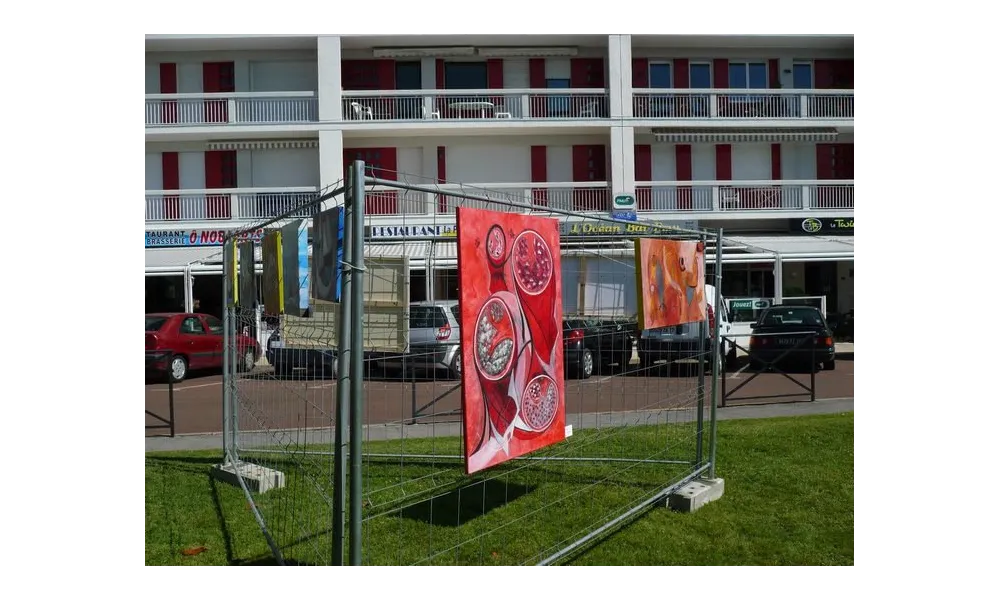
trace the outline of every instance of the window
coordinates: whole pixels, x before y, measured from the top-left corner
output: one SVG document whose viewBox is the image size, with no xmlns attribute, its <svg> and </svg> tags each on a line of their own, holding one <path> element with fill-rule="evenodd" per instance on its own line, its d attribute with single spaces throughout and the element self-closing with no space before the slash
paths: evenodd
<svg viewBox="0 0 1000 600">
<path fill-rule="evenodd" d="M 449 324 L 446 316 L 441 308 L 436 306 L 410 306 L 409 325 L 411 329 L 430 328 L 439 328 Z"/>
<path fill-rule="evenodd" d="M 223 335 L 223 325 L 221 321 L 217 318 L 213 316 L 206 316 L 206 322 L 210 333 L 217 335 Z"/>
<path fill-rule="evenodd" d="M 395 65 L 395 90 L 420 90 L 422 86 L 422 73 L 420 61 L 397 61 Z M 395 110 L 394 116 L 399 119 L 420 119 L 423 114 L 423 96 L 413 96 L 411 97 L 399 97 L 394 100 Z"/>
<path fill-rule="evenodd" d="M 182 334 L 204 334 L 204 329 L 199 319 L 195 317 L 188 317 L 183 320 L 181 324 L 180 330 Z"/>
<path fill-rule="evenodd" d="M 759 62 L 743 63 L 731 62 L 729 66 L 729 87 L 737 89 L 767 89 L 767 66 L 765 62 Z"/>
<path fill-rule="evenodd" d="M 568 116 L 570 111 L 570 100 L 569 96 L 557 95 L 552 95 L 547 98 L 547 108 L 548 116 Z M 546 88 L 570 89 L 570 79 L 546 79 Z"/>
<path fill-rule="evenodd" d="M 421 65 L 420 61 L 399 61 L 395 63 L 395 89 L 400 90 L 418 90 L 422 88 Z"/>
<path fill-rule="evenodd" d="M 487 78 L 487 67 L 486 62 L 447 62 L 445 65 L 445 89 L 485 89 L 488 87 Z"/>
<path fill-rule="evenodd" d="M 813 70 L 811 62 L 796 62 L 793 66 L 793 89 L 811 89 L 814 87 L 813 78 Z"/>
<path fill-rule="evenodd" d="M 712 87 L 711 72 L 711 67 L 709 63 L 691 63 L 689 68 L 690 76 L 690 87 L 693 89 L 708 89 Z"/>
<path fill-rule="evenodd" d="M 154 332 L 159 331 L 166 322 L 167 321 L 167 317 L 154 317 L 147 316 L 145 319 L 146 332 Z"/>
<path fill-rule="evenodd" d="M 461 323 L 460 305 L 455 305 L 451 306 L 451 310 L 452 314 L 457 322 Z"/>
<path fill-rule="evenodd" d="M 672 75 L 672 65 L 669 63 L 651 63 L 649 66 L 649 88 L 673 88 Z"/>
</svg>

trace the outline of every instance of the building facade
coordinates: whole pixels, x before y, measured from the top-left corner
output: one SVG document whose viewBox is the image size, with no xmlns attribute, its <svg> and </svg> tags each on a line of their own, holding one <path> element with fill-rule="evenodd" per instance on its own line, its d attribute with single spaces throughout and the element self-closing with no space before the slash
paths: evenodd
<svg viewBox="0 0 1000 600">
<path fill-rule="evenodd" d="M 569 36 L 252 36 L 153 35 L 146 38 L 146 310 L 190 309 L 197 299 L 202 310 L 221 311 L 221 232 L 244 228 L 291 209 L 344 179 L 345 165 L 360 157 L 386 178 L 498 192 L 532 203 L 580 213 L 608 213 L 614 196 L 633 195 L 640 220 L 723 227 L 727 238 L 746 245 L 747 255 L 727 262 L 724 292 L 729 297 L 823 296 L 829 313 L 853 309 L 853 36 L 703 36 L 591 35 Z M 454 204 L 432 194 L 371 189 L 365 206 L 372 243 L 404 245 L 414 267 L 413 299 L 452 297 L 458 285 L 453 256 L 425 263 L 426 243 L 408 240 L 416 230 L 438 232 L 454 228 Z"/>
</svg>

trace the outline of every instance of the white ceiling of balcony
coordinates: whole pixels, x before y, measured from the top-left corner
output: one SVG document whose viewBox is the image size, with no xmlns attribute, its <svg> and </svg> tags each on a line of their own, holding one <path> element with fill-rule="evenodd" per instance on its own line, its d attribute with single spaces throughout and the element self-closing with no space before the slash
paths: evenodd
<svg viewBox="0 0 1000 600">
<path fill-rule="evenodd" d="M 297 34 L 285 35 L 263 34 L 147 34 L 145 38 L 145 52 L 182 51 L 252 50 L 276 50 L 317 49 L 317 36 Z"/>
<path fill-rule="evenodd" d="M 652 132 L 656 141 L 666 143 L 755 143 L 812 142 L 816 143 L 837 141 L 838 133 L 835 128 L 807 128 L 799 129 L 777 128 L 772 129 L 752 128 L 726 128 L 716 129 L 706 128 L 676 129 L 654 128 Z"/>
<path fill-rule="evenodd" d="M 380 47 L 395 47 L 399 48 L 461 46 L 488 47 L 535 46 L 575 46 L 606 47 L 608 43 L 608 35 L 567 35 L 554 34 L 550 35 L 345 35 L 341 36 L 342 49 L 362 49 Z"/>
<path fill-rule="evenodd" d="M 632 47 L 654 48 L 658 47 L 681 48 L 771 48 L 854 49 L 854 35 L 769 35 L 758 34 L 750 35 L 648 35 L 632 34 Z"/>
</svg>

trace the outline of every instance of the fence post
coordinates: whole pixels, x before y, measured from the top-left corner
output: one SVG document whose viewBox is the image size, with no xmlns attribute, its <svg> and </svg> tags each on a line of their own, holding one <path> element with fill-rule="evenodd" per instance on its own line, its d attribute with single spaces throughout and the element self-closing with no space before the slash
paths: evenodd
<svg viewBox="0 0 1000 600">
<path fill-rule="evenodd" d="M 696 466 L 702 466 L 703 452 L 704 414 L 705 388 L 705 363 L 704 356 L 706 351 L 705 342 L 707 331 L 707 320 L 702 320 L 699 324 L 699 348 L 698 352 L 699 360 L 697 399 L 697 420 L 696 443 Z M 704 248 L 705 237 L 703 233 L 700 238 Z M 717 364 L 713 371 L 718 371 Z"/>
<path fill-rule="evenodd" d="M 170 438 L 175 438 L 175 422 L 174 399 L 174 384 L 172 376 L 168 375 L 168 396 L 169 408 Z M 168 360 L 168 365 L 172 365 L 172 352 Z"/>
<path fill-rule="evenodd" d="M 230 287 L 229 282 L 232 275 L 230 271 L 232 267 L 229 252 L 233 239 L 224 240 L 223 283 L 223 399 L 222 403 L 223 463 L 230 463 L 233 459 L 231 451 L 231 445 L 235 445 L 234 434 L 230 429 L 232 422 L 231 418 L 232 408 L 231 404 L 232 398 L 230 383 L 232 376 L 232 365 L 230 361 L 229 347 L 233 338 L 230 333 L 233 324 L 230 312 Z"/>
<path fill-rule="evenodd" d="M 365 161 L 355 160 L 351 168 L 355 184 L 351 191 L 354 207 L 350 228 L 354 229 L 352 242 L 353 250 L 351 270 L 356 277 L 352 285 L 351 317 L 352 321 L 351 340 L 351 350 L 355 355 L 351 363 L 350 487 L 350 565 L 361 565 L 362 475 L 362 438 L 363 414 L 362 409 L 364 389 L 363 374 L 363 352 L 364 280 L 364 235 Z"/>
<path fill-rule="evenodd" d="M 720 329 L 721 319 L 719 318 L 721 305 L 722 275 L 722 246 L 723 242 L 722 227 L 716 231 L 714 280 L 715 289 L 714 308 L 716 316 L 716 325 L 713 332 L 713 350 L 717 355 L 720 350 Z M 708 475 L 710 479 L 715 479 L 716 461 L 717 431 L 717 421 L 718 387 L 720 370 L 716 369 L 712 379 L 712 398 L 710 414 L 709 459 L 710 463 Z"/>
<path fill-rule="evenodd" d="M 336 355 L 337 369 L 337 387 L 334 450 L 334 492 L 332 565 L 338 566 L 343 565 L 345 548 L 347 452 L 345 431 L 349 421 L 351 363 L 353 356 L 351 352 L 351 316 L 350 312 L 352 299 L 353 273 L 350 266 L 354 259 L 352 216 L 354 208 L 353 188 L 361 184 L 355 179 L 353 170 L 349 168 L 346 174 L 346 189 L 344 199 L 344 235 L 343 264 L 335 266 L 342 271 L 340 306 L 337 328 L 338 336 Z"/>
</svg>

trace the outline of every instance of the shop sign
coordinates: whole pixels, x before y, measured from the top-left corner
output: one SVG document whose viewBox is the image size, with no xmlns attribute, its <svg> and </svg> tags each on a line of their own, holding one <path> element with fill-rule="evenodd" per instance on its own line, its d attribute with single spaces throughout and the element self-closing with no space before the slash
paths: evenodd
<svg viewBox="0 0 1000 600">
<path fill-rule="evenodd" d="M 391 239 L 400 240 L 415 237 L 438 237 L 442 236 L 453 237 L 457 236 L 457 226 L 453 223 L 449 224 L 427 225 L 375 225 L 366 227 L 366 237 L 373 239 Z"/>
<path fill-rule="evenodd" d="M 634 195 L 619 195 L 614 197 L 611 208 L 610 215 L 614 220 L 631 221 L 637 221 L 636 203 Z"/>
<path fill-rule="evenodd" d="M 696 230 L 698 226 L 698 221 L 651 221 L 620 223 L 612 223 L 601 221 L 571 221 L 560 223 L 560 234 L 564 236 L 587 235 L 622 236 L 656 234 L 672 234 L 678 229 Z"/>
<path fill-rule="evenodd" d="M 790 232 L 804 235 L 854 235 L 854 218 L 824 218 L 808 217 L 799 219 L 789 219 L 789 228 Z"/>
<path fill-rule="evenodd" d="M 221 246 L 227 234 L 233 233 L 234 229 L 174 229 L 170 230 L 146 230 L 145 235 L 145 248 L 165 247 Z M 249 240 L 259 243 L 263 238 L 264 231 L 262 228 L 254 231 L 242 233 L 238 237 L 239 242 Z"/>
</svg>

